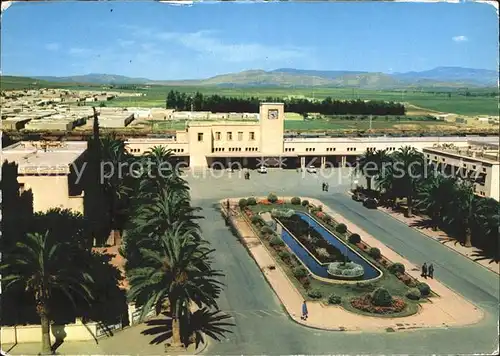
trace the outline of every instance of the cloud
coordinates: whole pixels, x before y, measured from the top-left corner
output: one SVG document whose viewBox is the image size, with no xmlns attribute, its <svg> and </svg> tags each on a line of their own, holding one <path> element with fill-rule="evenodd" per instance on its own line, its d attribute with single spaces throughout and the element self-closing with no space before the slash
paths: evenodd
<svg viewBox="0 0 500 356">
<path fill-rule="evenodd" d="M 467 37 L 463 35 L 458 35 L 460 36 L 456 36 L 452 37 L 452 40 L 456 42 L 463 42 L 468 41 L 468 38 Z"/>
<path fill-rule="evenodd" d="M 87 56 L 91 54 L 92 52 L 90 49 L 77 47 L 72 47 L 74 48 L 70 48 L 69 53 L 70 55 L 75 56 Z"/>
<path fill-rule="evenodd" d="M 60 45 L 57 43 L 49 43 L 45 45 L 45 49 L 51 51 L 58 51 L 60 49 Z"/>
<path fill-rule="evenodd" d="M 279 45 L 273 46 L 256 43 L 230 43 L 223 40 L 217 36 L 217 31 L 205 30 L 184 33 L 180 32 L 158 32 L 151 29 L 143 28 L 129 28 L 133 36 L 144 40 L 146 38 L 151 41 L 167 42 L 180 45 L 185 48 L 198 53 L 199 56 L 205 58 L 213 57 L 219 61 L 236 63 L 262 61 L 282 61 L 306 57 L 308 49 L 296 47 L 281 46 Z"/>
<path fill-rule="evenodd" d="M 131 40 L 128 40 L 118 39 L 118 41 L 117 41 L 119 46 L 122 47 L 128 47 L 133 45 L 134 43 L 135 45 L 135 41 Z"/>
</svg>

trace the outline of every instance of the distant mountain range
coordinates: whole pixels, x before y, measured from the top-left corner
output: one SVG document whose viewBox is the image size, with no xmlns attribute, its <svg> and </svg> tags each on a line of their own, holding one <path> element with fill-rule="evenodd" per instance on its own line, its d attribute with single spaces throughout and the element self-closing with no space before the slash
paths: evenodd
<svg viewBox="0 0 500 356">
<path fill-rule="evenodd" d="M 306 70 L 287 68 L 283 68 L 270 71 L 252 70 L 215 76 L 207 79 L 195 80 L 178 80 L 174 81 L 152 80 L 145 78 L 132 78 L 118 75 L 100 74 L 90 74 L 77 76 L 59 77 L 42 76 L 33 78 L 52 82 L 106 84 L 170 85 L 174 86 L 214 86 L 237 87 L 321 87 L 338 87 L 370 89 L 438 88 L 481 87 L 497 87 L 498 72 L 492 70 L 476 69 L 457 67 L 439 67 L 434 69 L 420 72 L 392 73 L 394 74 L 354 71 L 334 71 Z"/>
</svg>

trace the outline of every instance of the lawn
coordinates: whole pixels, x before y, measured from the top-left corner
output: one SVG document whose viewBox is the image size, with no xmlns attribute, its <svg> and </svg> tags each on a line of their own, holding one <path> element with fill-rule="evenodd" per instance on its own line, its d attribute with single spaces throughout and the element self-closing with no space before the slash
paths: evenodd
<svg viewBox="0 0 500 356">
<path fill-rule="evenodd" d="M 381 264 L 374 260 L 366 253 L 354 245 L 350 245 L 368 260 L 377 265 L 378 268 L 382 270 L 383 276 L 379 279 L 372 282 L 363 282 L 351 284 L 336 283 L 326 283 L 310 277 L 310 286 L 309 290 L 316 290 L 321 292 L 322 298 L 321 299 L 325 302 L 331 294 L 341 297 L 341 305 L 348 310 L 354 312 L 363 314 L 374 315 L 360 311 L 350 305 L 350 300 L 356 297 L 360 297 L 369 293 L 380 287 L 387 289 L 391 295 L 403 298 L 408 306 L 403 312 L 390 314 L 391 317 L 400 316 L 405 316 L 413 314 L 418 311 L 418 303 L 404 297 L 409 289 L 401 280 L 391 273 Z M 299 280 L 294 276 L 292 268 L 280 258 L 279 253 L 269 244 L 270 240 L 261 236 L 261 240 L 276 261 L 282 268 L 295 286 L 300 292 L 305 300 L 317 300 L 310 297 L 307 291 Z M 305 211 L 304 207 L 300 205 L 284 204 L 276 204 L 266 205 L 259 204 L 247 207 L 256 214 L 274 209 L 283 210 L 291 209 Z M 256 233 L 260 235 L 256 225 L 251 224 Z M 347 232 L 343 237 L 350 235 Z M 424 299 L 419 302 L 426 301 Z"/>
<path fill-rule="evenodd" d="M 370 128 L 370 124 L 369 120 L 340 120 L 334 119 L 330 120 L 326 119 L 315 119 L 317 120 L 301 121 L 285 121 L 285 129 L 292 131 L 311 131 L 315 130 L 319 131 L 338 130 L 367 130 Z M 455 123 L 450 123 L 441 121 L 437 121 L 393 120 L 386 121 L 382 118 L 378 118 L 372 121 L 371 126 L 372 129 L 423 130 L 440 129 L 447 128 L 452 129 L 458 127 L 459 125 Z"/>
<path fill-rule="evenodd" d="M 153 86 L 140 91 L 147 95 L 137 99 L 135 103 L 153 107 L 164 107 L 166 95 L 171 90 L 193 93 L 198 91 L 205 95 L 219 95 L 239 97 L 257 97 L 261 98 L 272 97 L 304 96 L 309 98 L 322 99 L 329 97 L 340 100 L 382 100 L 408 103 L 424 109 L 429 109 L 433 111 L 454 113 L 464 115 L 498 115 L 498 97 L 475 96 L 466 97 L 455 92 L 449 98 L 447 92 L 430 93 L 417 91 L 365 90 L 367 89 L 337 88 L 245 88 L 195 87 L 183 86 L 179 87 L 161 86 Z M 121 105 L 127 106 L 128 98 L 118 98 L 111 101 Z M 493 87 L 490 91 L 497 91 Z M 134 97 L 130 101 L 134 103 Z"/>
</svg>

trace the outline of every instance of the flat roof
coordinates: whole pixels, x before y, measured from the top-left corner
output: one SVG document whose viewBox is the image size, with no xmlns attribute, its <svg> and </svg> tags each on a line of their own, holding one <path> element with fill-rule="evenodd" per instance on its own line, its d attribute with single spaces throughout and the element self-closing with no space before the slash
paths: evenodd
<svg viewBox="0 0 500 356">
<path fill-rule="evenodd" d="M 500 163 L 498 153 L 496 156 L 492 154 L 484 153 L 480 151 L 476 150 L 469 150 L 466 148 L 456 149 L 458 148 L 442 148 L 431 147 L 427 148 L 423 148 L 424 152 L 429 152 L 441 155 L 450 156 L 457 157 L 455 158 L 465 159 L 469 161 L 474 161 L 486 163 L 490 165 L 497 165 Z"/>
<path fill-rule="evenodd" d="M 42 175 L 51 174 L 70 174 L 70 165 L 83 154 L 87 148 L 87 142 L 75 141 L 66 141 L 62 142 L 56 141 L 22 141 L 6 147 L 2 151 L 2 165 L 4 161 L 11 162 L 15 162 L 18 166 L 18 174 L 38 174 Z M 46 150 L 43 148 L 46 144 Z"/>
</svg>

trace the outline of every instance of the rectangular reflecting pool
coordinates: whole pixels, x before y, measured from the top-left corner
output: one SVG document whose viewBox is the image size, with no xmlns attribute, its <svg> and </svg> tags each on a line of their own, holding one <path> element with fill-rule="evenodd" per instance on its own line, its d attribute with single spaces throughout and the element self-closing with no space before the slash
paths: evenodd
<svg viewBox="0 0 500 356">
<path fill-rule="evenodd" d="M 294 213 L 310 225 L 310 227 L 320 234 L 322 238 L 341 251 L 346 254 L 349 260 L 362 266 L 364 270 L 364 274 L 359 280 L 369 280 L 380 276 L 381 272 L 377 269 L 369 262 L 352 249 L 345 243 L 329 231 L 308 214 L 301 212 Z M 320 277 L 334 279 L 327 273 L 328 264 L 322 264 L 317 261 L 288 230 L 284 229 L 283 228 L 281 237 L 286 244 L 310 271 Z"/>
</svg>

